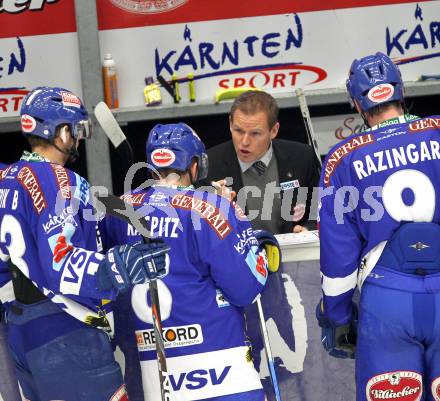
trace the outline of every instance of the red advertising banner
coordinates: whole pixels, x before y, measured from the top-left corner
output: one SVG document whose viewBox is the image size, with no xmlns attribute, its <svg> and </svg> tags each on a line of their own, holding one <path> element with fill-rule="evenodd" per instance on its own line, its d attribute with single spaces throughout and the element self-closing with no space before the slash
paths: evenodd
<svg viewBox="0 0 440 401">
<path fill-rule="evenodd" d="M 0 2 L 0 38 L 6 38 L 19 36 L 21 37 L 72 32 L 76 32 L 76 26 L 74 0 L 4 0 Z"/>
<path fill-rule="evenodd" d="M 203 0 L 97 0 L 99 29 L 103 30 L 183 23 L 249 17 L 328 10 L 409 3 L 414 0 L 329 0 L 325 1 L 319 0 L 296 1 L 288 0 L 265 1 L 245 0 L 240 1 L 230 0 L 207 1 Z M 421 2 L 433 0 L 422 0 Z"/>
</svg>

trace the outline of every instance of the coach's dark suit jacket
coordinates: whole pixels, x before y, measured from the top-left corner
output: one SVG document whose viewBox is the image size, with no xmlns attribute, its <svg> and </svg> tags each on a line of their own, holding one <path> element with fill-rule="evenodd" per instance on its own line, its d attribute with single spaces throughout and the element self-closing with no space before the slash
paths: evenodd
<svg viewBox="0 0 440 401">
<path fill-rule="evenodd" d="M 319 171 L 312 147 L 302 143 L 278 139 L 274 139 L 272 143 L 274 155 L 277 161 L 279 180 L 280 183 L 286 182 L 294 180 L 298 180 L 301 187 L 307 187 L 312 188 L 318 186 L 319 176 Z M 228 141 L 207 150 L 209 166 L 207 181 L 216 181 L 228 177 L 233 177 L 232 189 L 237 192 L 243 187 L 240 166 L 238 160 L 232 141 Z M 294 223 L 303 225 L 307 222 L 310 206 L 312 191 L 309 189 L 308 204 L 306 210 L 306 214 L 302 220 Z M 292 232 L 294 224 L 292 221 L 283 221 L 282 228 L 282 233 Z M 314 223 L 305 224 L 310 228 L 314 228 Z M 296 204 L 296 196 L 293 196 L 293 203 Z"/>
</svg>

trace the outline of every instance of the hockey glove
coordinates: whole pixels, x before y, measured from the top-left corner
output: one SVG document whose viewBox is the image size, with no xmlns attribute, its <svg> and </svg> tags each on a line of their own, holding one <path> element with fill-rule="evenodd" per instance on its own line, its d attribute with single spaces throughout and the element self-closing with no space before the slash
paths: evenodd
<svg viewBox="0 0 440 401">
<path fill-rule="evenodd" d="M 337 358 L 348 359 L 346 358 L 354 359 L 355 355 L 357 331 L 356 329 L 357 325 L 357 308 L 355 304 L 353 304 L 353 316 L 349 324 L 338 326 L 333 325 L 324 314 L 323 310 L 322 301 L 320 301 L 316 308 L 316 317 L 321 328 L 321 341 L 324 348 L 327 352 L 330 355 Z"/>
<path fill-rule="evenodd" d="M 270 273 L 274 273 L 278 271 L 281 261 L 281 252 L 279 244 L 275 236 L 271 232 L 264 230 L 254 230 L 254 234 L 261 248 L 265 247 L 264 248 L 266 252 L 268 261 L 268 268 Z"/>
<path fill-rule="evenodd" d="M 103 290 L 108 290 L 114 287 L 120 292 L 126 291 L 131 285 L 144 283 L 153 280 L 164 277 L 168 272 L 169 268 L 169 259 L 168 252 L 170 247 L 160 240 L 155 240 L 148 243 L 138 243 L 131 245 L 116 246 L 110 249 L 106 254 L 105 258 L 101 263 L 97 271 L 98 289 Z"/>
</svg>

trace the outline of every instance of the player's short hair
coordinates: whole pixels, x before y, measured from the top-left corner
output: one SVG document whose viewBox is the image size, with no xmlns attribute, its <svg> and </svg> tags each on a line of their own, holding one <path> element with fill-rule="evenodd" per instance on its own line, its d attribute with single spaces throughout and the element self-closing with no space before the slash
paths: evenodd
<svg viewBox="0 0 440 401">
<path fill-rule="evenodd" d="M 47 140 L 37 136 L 29 135 L 25 137 L 27 138 L 26 139 L 32 149 L 39 147 L 40 147 L 44 148 L 49 146 L 50 144 L 51 143 Z"/>
<path fill-rule="evenodd" d="M 33 148 L 40 147 L 45 148 L 51 145 L 52 139 L 46 139 L 39 136 L 33 135 L 26 135 L 26 138 L 32 150 Z M 62 127 L 67 125 L 68 127 L 68 124 L 60 124 L 60 125 L 56 127 L 55 134 L 54 138 L 58 137 L 61 129 Z"/>
<path fill-rule="evenodd" d="M 397 109 L 402 107 L 400 101 L 394 101 L 388 103 L 380 104 L 364 112 L 367 116 L 371 117 L 375 117 L 381 115 L 382 115 L 382 113 L 386 112 L 391 109 L 397 108 Z"/>
<path fill-rule="evenodd" d="M 243 93 L 235 99 L 230 110 L 230 117 L 233 122 L 233 116 L 236 110 L 238 110 L 247 115 L 251 115 L 261 111 L 266 112 L 268 125 L 270 129 L 278 122 L 279 109 L 276 101 L 274 97 L 263 91 L 251 90 Z"/>
<path fill-rule="evenodd" d="M 196 162 L 197 163 L 198 162 L 197 158 L 194 157 L 191 162 L 191 163 L 188 167 L 188 169 L 184 171 L 172 168 L 167 167 L 161 168 L 156 168 L 153 170 L 151 170 L 151 173 L 154 179 L 158 179 L 167 177 L 171 174 L 175 174 L 181 177 L 188 173 L 192 165 L 192 163 Z"/>
</svg>

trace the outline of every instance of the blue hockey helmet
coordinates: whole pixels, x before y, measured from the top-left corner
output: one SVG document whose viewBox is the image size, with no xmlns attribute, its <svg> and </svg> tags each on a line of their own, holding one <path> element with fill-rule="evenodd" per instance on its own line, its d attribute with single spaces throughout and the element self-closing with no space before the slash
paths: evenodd
<svg viewBox="0 0 440 401">
<path fill-rule="evenodd" d="M 158 124 L 150 131 L 146 146 L 147 160 L 148 163 L 158 169 L 169 168 L 181 171 L 187 171 L 190 167 L 192 160 L 195 158 L 198 164 L 198 175 L 195 180 L 201 180 L 206 178 L 208 173 L 208 155 L 207 157 L 205 146 L 194 130 L 184 123 L 179 123 L 175 124 Z"/>
<path fill-rule="evenodd" d="M 381 104 L 397 101 L 404 102 L 404 89 L 400 71 L 390 58 L 381 52 L 359 59 L 355 59 L 352 64 L 346 84 L 348 93 L 352 101 L 356 100 L 363 111 L 367 111 Z"/>
<path fill-rule="evenodd" d="M 49 140 L 55 137 L 57 127 L 64 124 L 69 124 L 72 137 L 80 139 L 91 137 L 91 124 L 87 110 L 77 95 L 65 89 L 56 87 L 37 87 L 28 94 L 23 101 L 20 114 L 22 131 L 25 136 L 29 135 L 36 136 Z"/>
</svg>

